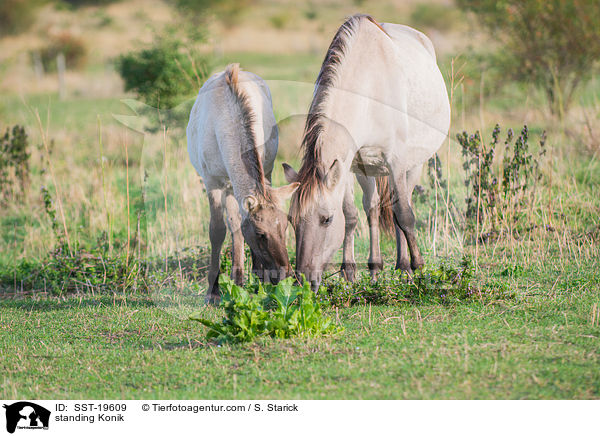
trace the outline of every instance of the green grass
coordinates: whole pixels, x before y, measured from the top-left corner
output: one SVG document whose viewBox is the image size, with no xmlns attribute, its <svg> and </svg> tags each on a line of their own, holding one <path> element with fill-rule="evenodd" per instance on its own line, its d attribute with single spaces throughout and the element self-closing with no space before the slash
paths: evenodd
<svg viewBox="0 0 600 436">
<path fill-rule="evenodd" d="M 324 339 L 263 340 L 248 346 L 214 346 L 203 343 L 204 330 L 196 323 L 175 318 L 142 297 L 69 298 L 62 300 L 2 302 L 0 344 L 3 351 L 0 363 L 3 374 L 0 395 L 5 398 L 206 398 L 223 399 L 264 398 L 335 399 L 434 398 L 439 399 L 600 398 L 599 346 L 600 328 L 590 324 L 591 305 L 598 295 L 586 291 L 574 301 L 552 301 L 545 298 L 486 306 L 477 303 L 457 307 L 429 306 L 394 308 L 375 306 L 346 309 L 331 313 L 346 328 L 342 335 Z"/>
<path fill-rule="evenodd" d="M 477 278 L 485 281 L 502 280 L 516 293 L 510 298 L 488 302 L 473 301 L 457 304 L 407 304 L 395 307 L 365 305 L 324 311 L 345 328 L 342 333 L 317 339 L 259 340 L 251 344 L 217 346 L 205 342 L 205 327 L 184 318 L 199 307 L 200 301 L 191 300 L 173 311 L 156 300 L 140 294 L 89 295 L 60 298 L 17 298 L 0 300 L 0 367 L 4 375 L 0 384 L 0 396 L 7 398 L 188 398 L 237 399 L 251 398 L 346 399 L 519 399 L 600 398 L 600 311 L 600 281 L 597 258 L 576 264 L 567 262 L 548 262 L 545 266 L 490 262 L 481 264 Z M 205 316 L 215 319 L 222 315 L 219 309 L 205 308 Z"/>
</svg>

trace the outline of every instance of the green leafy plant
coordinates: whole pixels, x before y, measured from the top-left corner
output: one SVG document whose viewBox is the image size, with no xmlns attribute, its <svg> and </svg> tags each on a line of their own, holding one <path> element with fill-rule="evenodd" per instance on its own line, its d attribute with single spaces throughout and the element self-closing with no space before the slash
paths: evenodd
<svg viewBox="0 0 600 436">
<path fill-rule="evenodd" d="M 457 266 L 449 261 L 444 261 L 435 266 L 427 266 L 415 272 L 412 276 L 399 270 L 387 269 L 380 273 L 377 281 L 372 281 L 368 274 L 361 274 L 355 282 L 351 283 L 339 277 L 329 278 L 321 288 L 318 297 L 320 302 L 339 307 L 347 307 L 359 304 L 392 305 L 427 303 L 444 304 L 453 303 L 465 300 L 472 300 L 482 296 L 482 292 L 472 284 L 474 273 L 473 263 L 469 257 L 465 256 Z"/>
<path fill-rule="evenodd" d="M 501 226 L 507 227 L 510 232 L 522 230 L 530 224 L 530 217 L 534 202 L 539 180 L 541 179 L 540 162 L 546 152 L 546 136 L 544 131 L 540 137 L 538 154 L 532 154 L 529 149 L 529 128 L 525 126 L 513 144 L 514 132 L 509 128 L 504 144 L 504 153 L 498 174 L 494 169 L 494 161 L 500 142 L 500 128 L 497 124 L 492 133 L 492 140 L 487 144 L 483 142 L 479 130 L 472 135 L 465 132 L 457 135 L 457 139 L 462 148 L 463 166 L 466 172 L 465 184 L 467 188 L 466 206 L 466 228 L 471 233 L 479 231 L 478 237 L 486 239 L 493 235 L 497 235 Z"/>
<path fill-rule="evenodd" d="M 227 276 L 222 274 L 219 278 L 219 284 L 222 295 L 221 306 L 225 312 L 225 317 L 220 321 L 206 320 L 201 313 L 190 314 L 190 319 L 197 321 L 209 328 L 206 339 L 220 343 L 226 342 L 235 343 L 251 342 L 259 337 L 288 338 L 295 336 L 307 336 L 311 337 L 336 333 L 341 330 L 327 317 L 322 314 L 321 308 L 310 288 L 310 284 L 306 280 L 303 287 L 294 285 L 294 279 L 290 277 L 280 282 L 276 285 L 259 283 L 249 285 L 249 289 L 237 285 Z"/>
</svg>

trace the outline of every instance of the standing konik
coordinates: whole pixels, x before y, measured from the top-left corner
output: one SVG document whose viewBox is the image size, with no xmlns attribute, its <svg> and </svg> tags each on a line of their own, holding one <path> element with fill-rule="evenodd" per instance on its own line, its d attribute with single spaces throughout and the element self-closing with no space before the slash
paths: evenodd
<svg viewBox="0 0 600 436">
<path fill-rule="evenodd" d="M 226 233 L 224 210 L 227 215 L 227 224 L 232 234 L 232 277 L 239 285 L 243 280 L 244 252 L 244 240 L 249 244 L 252 255 L 254 272 L 262 279 L 276 282 L 291 272 L 286 245 L 287 214 L 282 211 L 282 203 L 289 198 L 299 184 L 295 183 L 279 188 L 272 188 L 270 184 L 272 169 L 278 146 L 278 131 L 273 113 L 270 92 L 265 82 L 259 76 L 240 70 L 238 64 L 231 64 L 223 71 L 210 77 L 201 89 L 191 112 L 187 130 L 188 151 L 191 162 L 203 180 L 208 196 L 210 207 L 211 262 L 208 277 L 209 287 L 206 299 L 210 302 L 218 302 L 220 298 L 218 283 L 220 253 Z"/>
<path fill-rule="evenodd" d="M 437 151 L 447 136 L 450 122 L 450 106 L 444 81 L 437 64 L 432 43 L 425 35 L 407 26 L 386 23 L 378 24 L 371 16 L 357 15 L 349 18 L 339 29 L 328 50 L 315 86 L 314 96 L 306 122 L 302 144 L 304 153 L 301 167 L 297 174 L 291 167 L 284 165 L 287 180 L 299 182 L 300 186 L 292 197 L 290 212 L 296 235 L 297 253 L 297 271 L 305 275 L 315 289 L 319 285 L 323 270 L 343 242 L 344 247 L 342 268 L 347 278 L 353 280 L 355 272 L 353 234 L 357 221 L 353 190 L 355 172 L 363 191 L 363 205 L 369 221 L 371 242 L 370 247 L 369 266 L 374 279 L 382 266 L 379 239 L 380 204 L 384 203 L 393 210 L 393 220 L 388 220 L 395 225 L 397 248 L 397 267 L 404 270 L 417 269 L 423 265 L 423 259 L 418 248 L 415 230 L 415 217 L 411 205 L 411 195 L 420 175 L 422 164 Z M 376 182 L 376 177 L 388 178 L 389 184 Z"/>
</svg>

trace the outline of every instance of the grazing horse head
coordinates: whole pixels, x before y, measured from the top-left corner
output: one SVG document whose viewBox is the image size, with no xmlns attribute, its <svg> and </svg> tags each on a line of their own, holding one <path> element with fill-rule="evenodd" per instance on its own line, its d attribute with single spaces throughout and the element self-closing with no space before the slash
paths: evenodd
<svg viewBox="0 0 600 436">
<path fill-rule="evenodd" d="M 243 210 L 241 228 L 245 240 L 251 248 L 254 272 L 263 280 L 270 280 L 275 283 L 292 273 L 286 246 L 286 231 L 288 223 L 287 216 L 283 209 L 283 204 L 293 193 L 298 187 L 299 183 L 293 183 L 279 188 L 266 187 L 264 196 L 256 195 L 249 195 L 244 198 L 242 206 Z"/>
<path fill-rule="evenodd" d="M 317 290 L 324 269 L 343 242 L 345 231 L 345 220 L 343 210 L 343 202 L 345 186 L 342 179 L 343 170 L 340 161 L 335 160 L 331 166 L 326 169 L 318 165 L 311 167 L 312 174 L 310 179 L 307 171 L 300 170 L 299 175 L 289 166 L 284 164 L 286 179 L 290 181 L 300 181 L 300 188 L 293 194 L 290 209 L 290 220 L 294 226 L 296 237 L 296 271 L 310 281 L 312 289 Z"/>
</svg>

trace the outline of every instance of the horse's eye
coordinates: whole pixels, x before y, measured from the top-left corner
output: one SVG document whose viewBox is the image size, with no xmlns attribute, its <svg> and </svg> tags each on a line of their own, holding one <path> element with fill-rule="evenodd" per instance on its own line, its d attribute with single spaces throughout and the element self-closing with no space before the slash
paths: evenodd
<svg viewBox="0 0 600 436">
<path fill-rule="evenodd" d="M 331 215 L 332 216 L 322 217 L 321 218 L 321 225 L 323 226 L 327 226 L 331 224 L 333 216 Z"/>
</svg>

